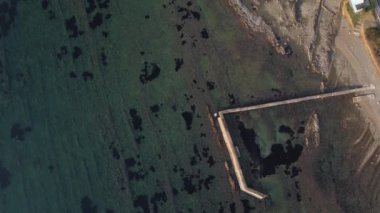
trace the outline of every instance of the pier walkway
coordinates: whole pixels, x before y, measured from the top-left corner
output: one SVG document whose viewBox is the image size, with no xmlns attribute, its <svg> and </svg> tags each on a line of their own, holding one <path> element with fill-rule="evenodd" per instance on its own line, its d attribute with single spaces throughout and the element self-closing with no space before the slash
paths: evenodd
<svg viewBox="0 0 380 213">
<path fill-rule="evenodd" d="M 266 108 L 302 102 L 321 99 L 345 95 L 352 94 L 362 93 L 371 91 L 375 89 L 375 85 L 371 85 L 358 88 L 341 91 L 333 92 L 299 98 L 292 99 L 251 106 L 230 109 L 219 111 L 216 116 L 224 140 L 226 145 L 239 186 L 242 191 L 260 200 L 266 199 L 267 195 L 248 187 L 245 180 L 238 158 L 236 152 L 229 130 L 224 117 L 224 114 L 241 112 Z"/>
<path fill-rule="evenodd" d="M 245 107 L 236 108 L 219 111 L 218 114 L 223 114 L 240 112 L 247 111 L 255 110 L 265 108 L 273 107 L 283 105 L 291 104 L 308 101 L 326 98 L 339 96 L 357 93 L 363 92 L 367 92 L 375 89 L 375 85 L 369 85 L 369 86 L 352 89 L 341 91 L 334 92 L 321 94 L 298 98 L 281 101 L 274 102 L 263 104 Z"/>
<path fill-rule="evenodd" d="M 264 199 L 268 196 L 248 187 L 245 180 L 239 161 L 234 147 L 233 142 L 226 123 L 223 114 L 219 114 L 218 118 L 218 122 L 225 142 L 227 147 L 228 152 L 231 159 L 232 164 L 240 189 L 241 190 L 246 193 L 256 198 L 262 200 Z"/>
</svg>

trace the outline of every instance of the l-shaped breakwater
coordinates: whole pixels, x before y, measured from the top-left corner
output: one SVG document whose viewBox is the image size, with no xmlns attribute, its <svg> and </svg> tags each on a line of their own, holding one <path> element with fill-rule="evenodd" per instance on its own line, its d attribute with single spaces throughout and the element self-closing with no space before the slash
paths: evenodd
<svg viewBox="0 0 380 213">
<path fill-rule="evenodd" d="M 260 192 L 254 189 L 248 187 L 240 165 L 236 151 L 234 147 L 233 141 L 231 136 L 226 122 L 224 116 L 225 114 L 242 112 L 260 109 L 292 104 L 308 101 L 335 97 L 344 95 L 364 93 L 374 90 L 375 86 L 371 84 L 371 85 L 358 88 L 321 94 L 303 97 L 274 102 L 244 107 L 241 107 L 223 110 L 216 113 L 217 120 L 225 143 L 227 148 L 238 183 L 240 190 L 260 200 L 267 198 L 267 195 Z"/>
</svg>

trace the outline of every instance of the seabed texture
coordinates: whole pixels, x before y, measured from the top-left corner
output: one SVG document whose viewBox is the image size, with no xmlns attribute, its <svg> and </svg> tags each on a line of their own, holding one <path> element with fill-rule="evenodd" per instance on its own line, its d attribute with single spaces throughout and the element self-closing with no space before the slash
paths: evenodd
<svg viewBox="0 0 380 213">
<path fill-rule="evenodd" d="M 311 212 L 324 208 L 337 184 L 349 182 L 341 171 L 349 171 L 349 161 L 342 161 L 345 141 L 359 136 L 362 130 L 356 127 L 360 119 L 349 99 L 334 100 L 323 107 L 321 131 L 326 131 L 316 158 L 299 172 L 299 185 L 294 186 L 296 178 L 282 179 L 282 167 L 276 168 L 277 173 L 258 180 L 258 185 L 273 198 L 267 202 L 259 202 L 245 195 L 230 189 L 224 163 L 228 158 L 225 148 L 218 145 L 209 122 L 207 106 L 214 112 L 222 109 L 284 97 L 298 97 L 317 93 L 319 89 L 320 77 L 308 73 L 306 55 L 294 45 L 293 54 L 285 57 L 277 55 L 265 39 L 259 35 L 249 35 L 225 1 L 100 0 L 94 1 L 52 1 L 2 0 L 0 7 L 0 212 L 12 213 L 71 212 L 95 213 L 100 212 L 269 212 L 282 209 L 286 212 Z M 277 127 L 294 122 L 307 106 L 251 115 L 240 115 L 240 129 L 253 128 L 253 117 L 263 159 L 270 153 L 263 148 L 278 141 L 270 137 L 277 134 Z M 338 192 L 336 205 L 351 203 L 343 192 Z M 301 175 L 318 176 L 310 188 L 304 181 L 309 180 Z M 341 132 L 341 120 L 348 117 L 353 119 L 344 122 L 345 132 Z M 320 196 L 314 199 L 311 194 Z"/>
</svg>

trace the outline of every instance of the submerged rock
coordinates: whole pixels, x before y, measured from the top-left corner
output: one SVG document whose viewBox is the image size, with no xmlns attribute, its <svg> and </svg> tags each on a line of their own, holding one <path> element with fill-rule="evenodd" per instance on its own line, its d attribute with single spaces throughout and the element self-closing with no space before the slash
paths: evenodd
<svg viewBox="0 0 380 213">
<path fill-rule="evenodd" d="M 0 161 L 0 188 L 3 189 L 7 188 L 11 183 L 11 174 L 8 169 L 2 166 Z"/>
<path fill-rule="evenodd" d="M 319 121 L 317 113 L 313 112 L 309 117 L 306 124 L 305 129 L 305 140 L 304 144 L 307 149 L 311 149 L 319 147 L 320 141 Z"/>
<path fill-rule="evenodd" d="M 141 83 L 145 84 L 149 82 L 154 80 L 155 79 L 160 75 L 161 69 L 156 63 L 152 63 L 144 62 L 144 66 L 141 71 L 142 73 L 139 78 L 141 82 Z"/>
</svg>

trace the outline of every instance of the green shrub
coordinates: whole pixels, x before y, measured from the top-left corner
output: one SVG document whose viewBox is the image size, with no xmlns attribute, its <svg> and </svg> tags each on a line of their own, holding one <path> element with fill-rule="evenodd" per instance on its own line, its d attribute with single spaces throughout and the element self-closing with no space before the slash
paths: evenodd
<svg viewBox="0 0 380 213">
<path fill-rule="evenodd" d="M 346 3 L 346 7 L 348 11 L 349 15 L 354 26 L 358 24 L 360 20 L 360 14 L 358 13 L 354 13 L 354 12 L 348 2 Z"/>
<path fill-rule="evenodd" d="M 366 38 L 369 43 L 370 47 L 374 50 L 373 51 L 376 55 L 378 58 L 380 55 L 380 29 L 376 27 L 372 27 L 365 30 L 365 34 Z"/>
<path fill-rule="evenodd" d="M 373 11 L 375 7 L 375 1 L 377 0 L 370 0 L 370 5 L 367 9 L 366 7 L 366 11 Z"/>
</svg>

